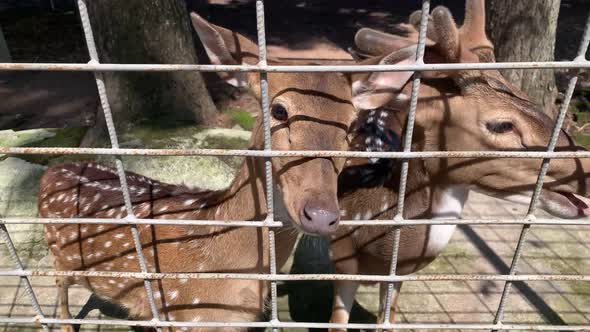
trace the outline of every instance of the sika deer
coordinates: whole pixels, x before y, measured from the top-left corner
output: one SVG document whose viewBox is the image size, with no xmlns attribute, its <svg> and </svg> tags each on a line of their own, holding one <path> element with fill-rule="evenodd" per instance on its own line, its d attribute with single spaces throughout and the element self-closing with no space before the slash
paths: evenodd
<svg viewBox="0 0 590 332">
<path fill-rule="evenodd" d="M 268 77 L 271 108 L 272 146 L 274 150 L 348 150 L 347 131 L 357 113 L 351 103 L 350 80 L 337 73 L 309 74 L 291 74 L 269 73 Z M 216 227 L 152 225 L 140 225 L 139 230 L 149 272 L 220 272 L 269 273 L 268 229 L 247 227 Z M 126 178 L 130 188 L 134 214 L 139 218 L 242 220 L 264 220 L 266 212 L 264 161 L 259 158 L 246 158 L 229 188 L 221 191 L 207 191 L 162 183 L 133 173 L 127 173 Z M 344 164 L 344 159 L 320 158 L 282 158 L 271 161 L 276 182 L 276 219 L 291 223 L 309 234 L 330 234 L 336 230 L 339 218 L 337 195 L 337 177 Z M 162 319 L 189 321 L 254 321 L 262 311 L 267 293 L 267 282 L 251 280 L 164 280 L 151 283 Z M 112 169 L 92 163 L 74 163 L 50 168 L 40 181 L 39 208 L 41 217 L 76 218 L 124 218 L 126 214 L 117 176 Z M 63 271 L 140 271 L 129 227 L 120 225 L 63 224 L 46 226 L 46 239 L 55 258 L 55 269 Z M 122 278 L 92 278 L 66 277 L 58 279 L 61 318 L 69 318 L 68 301 L 68 286 L 75 283 L 83 285 L 97 295 L 126 309 L 131 319 L 152 319 L 142 280 Z M 191 14 L 192 22 L 213 64 L 257 63 L 257 46 L 245 37 L 209 23 L 197 15 Z M 296 240 L 297 233 L 287 227 L 277 232 L 277 261 L 279 267 L 284 264 Z M 258 73 L 230 73 L 221 75 L 227 82 L 241 86 L 248 85 L 258 92 Z M 262 121 L 258 121 L 252 135 L 251 146 L 254 150 L 263 148 Z"/>
<path fill-rule="evenodd" d="M 545 150 L 554 126 L 554 122 L 522 93 L 503 78 L 497 70 L 483 71 L 425 72 L 419 94 L 412 151 L 478 151 L 491 150 L 534 151 Z M 496 197 L 529 203 L 542 161 L 533 159 L 498 158 L 476 159 L 472 158 L 450 159 L 411 159 L 404 213 L 404 218 L 459 218 L 470 189 L 482 191 Z M 353 149 L 371 149 L 398 150 L 400 145 L 391 137 L 401 137 L 408 115 L 407 97 L 410 93 L 409 74 L 405 77 L 376 73 L 354 78 L 353 101 L 358 108 L 364 110 L 359 116 L 359 128 L 353 134 Z M 465 23 L 459 30 L 448 9 L 439 6 L 431 13 L 425 63 L 494 62 L 493 47 L 485 34 L 484 0 L 467 0 Z M 339 180 L 340 205 L 345 219 L 393 219 L 399 192 L 400 170 L 391 161 L 386 168 L 368 163 L 345 168 Z M 332 239 L 331 247 L 332 257 L 337 272 L 348 274 L 387 274 L 391 261 L 393 235 L 390 227 L 341 227 Z M 551 161 L 539 206 L 558 218 L 580 218 L 590 215 L 590 208 L 575 195 L 590 196 L 590 160 L 559 160 Z M 450 239 L 456 226 L 408 226 L 402 228 L 397 269 L 398 274 L 409 274 L 422 269 L 439 255 Z M 399 62 L 414 63 L 416 39 L 363 29 L 356 34 L 356 46 L 369 54 L 388 50 L 388 55 L 370 59 L 367 63 Z M 331 323 L 346 323 L 359 283 L 350 281 L 337 281 Z M 580 150 L 565 132 L 560 132 L 557 150 L 566 151 Z M 401 284 L 397 282 L 390 311 L 392 315 Z M 418 35 L 412 25 L 404 25 L 410 37 Z M 381 284 L 381 305 L 383 310 L 386 287 Z M 359 180 L 359 174 L 370 174 L 370 182 Z M 415 13 L 410 21 L 415 26 L 420 15 Z M 375 90 L 384 91 L 379 95 L 369 94 Z M 370 130 L 377 123 L 379 130 Z M 388 112 L 384 107 L 395 109 Z"/>
</svg>

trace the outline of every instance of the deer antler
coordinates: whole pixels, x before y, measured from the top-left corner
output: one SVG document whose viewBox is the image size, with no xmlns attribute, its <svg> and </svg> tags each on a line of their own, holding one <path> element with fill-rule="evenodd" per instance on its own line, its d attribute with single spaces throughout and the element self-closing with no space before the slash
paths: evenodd
<svg viewBox="0 0 590 332">
<path fill-rule="evenodd" d="M 411 16 L 408 24 L 406 23 L 398 24 L 397 28 L 403 36 L 383 32 L 368 28 L 363 28 L 359 30 L 355 36 L 355 45 L 362 51 L 374 55 L 380 55 L 405 48 L 417 44 L 418 40 L 421 11 L 416 11 Z M 435 45 L 434 35 L 430 33 L 435 29 L 429 21 L 428 33 L 425 43 L 426 47 Z M 416 23 L 419 28 L 416 28 Z"/>
<path fill-rule="evenodd" d="M 460 30 L 460 37 L 462 44 L 462 46 L 479 56 L 481 61 L 490 62 L 495 62 L 493 45 L 487 37 L 485 29 L 486 23 L 485 4 L 485 0 L 467 0 L 465 18 L 464 23 Z"/>
<path fill-rule="evenodd" d="M 442 54 L 448 62 L 460 62 L 461 58 L 460 49 L 461 51 L 459 35 L 459 31 L 453 18 L 450 12 L 446 7 L 438 6 L 432 11 L 432 18 L 434 27 L 433 31 L 437 36 L 436 38 L 437 42 L 436 47 Z"/>
<path fill-rule="evenodd" d="M 482 61 L 491 62 L 495 61 L 493 54 L 493 46 L 487 37 L 485 31 L 485 0 L 467 0 L 465 22 L 461 28 L 457 29 L 456 23 L 448 9 L 442 6 L 436 7 L 429 18 L 427 33 L 426 46 L 435 46 L 450 62 L 477 62 Z M 358 31 L 355 37 L 355 43 L 358 48 L 370 54 L 379 55 L 404 48 L 417 43 L 422 14 L 422 10 L 417 10 L 410 15 L 408 22 L 396 25 L 404 36 L 395 35 L 365 28 Z M 477 59 L 466 53 L 460 54 L 459 50 L 468 51 L 476 55 Z"/>
<path fill-rule="evenodd" d="M 410 24 L 401 24 L 397 27 L 402 31 L 408 35 L 405 37 L 400 36 L 383 32 L 368 28 L 363 28 L 358 31 L 355 36 L 355 44 L 359 50 L 360 50 L 371 55 L 382 55 L 390 52 L 399 50 L 417 44 L 418 38 L 418 32 Z M 436 43 L 433 40 L 426 38 L 426 46 L 432 46 Z"/>
</svg>

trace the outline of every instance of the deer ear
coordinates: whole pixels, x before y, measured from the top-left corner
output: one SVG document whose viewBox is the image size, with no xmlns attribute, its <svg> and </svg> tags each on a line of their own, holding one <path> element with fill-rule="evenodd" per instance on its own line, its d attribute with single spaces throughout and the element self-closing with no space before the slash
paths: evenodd
<svg viewBox="0 0 590 332">
<path fill-rule="evenodd" d="M 192 24 L 200 39 L 212 64 L 217 65 L 234 65 L 243 64 L 256 61 L 256 56 L 249 52 L 252 48 L 256 49 L 256 45 L 244 37 L 227 29 L 212 24 L 194 12 L 190 14 L 191 18 Z M 222 80 L 236 87 L 243 87 L 248 85 L 248 73 L 244 72 L 231 72 L 229 73 L 218 73 Z M 254 61 L 246 61 L 251 57 Z"/>
<path fill-rule="evenodd" d="M 408 72 L 382 72 L 372 73 L 368 75 L 358 76 L 352 80 L 353 105 L 359 110 L 376 109 L 392 102 L 399 102 L 404 103 L 410 98 L 402 92 L 403 88 L 414 74 L 410 71 Z M 378 63 L 382 65 L 390 65 L 394 64 L 403 65 L 411 65 L 416 64 L 416 46 L 414 45 L 392 53 L 382 58 Z"/>
</svg>

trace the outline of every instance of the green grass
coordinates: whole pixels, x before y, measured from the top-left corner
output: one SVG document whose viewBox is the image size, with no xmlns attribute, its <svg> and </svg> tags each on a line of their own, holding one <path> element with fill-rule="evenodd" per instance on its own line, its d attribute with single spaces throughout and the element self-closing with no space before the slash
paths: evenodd
<svg viewBox="0 0 590 332">
<path fill-rule="evenodd" d="M 254 128 L 255 120 L 250 113 L 239 109 L 230 109 L 226 112 L 231 115 L 232 122 L 238 125 L 244 129 L 250 131 Z"/>
<path fill-rule="evenodd" d="M 578 133 L 574 134 L 574 139 L 577 144 L 586 148 L 586 149 L 590 149 L 590 135 L 588 135 L 581 133 Z"/>
</svg>

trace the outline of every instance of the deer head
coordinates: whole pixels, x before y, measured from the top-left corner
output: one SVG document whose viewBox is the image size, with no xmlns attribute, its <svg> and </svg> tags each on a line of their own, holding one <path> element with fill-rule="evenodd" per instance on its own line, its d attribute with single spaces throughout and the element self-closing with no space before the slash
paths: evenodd
<svg viewBox="0 0 590 332">
<path fill-rule="evenodd" d="M 423 72 L 416 116 L 413 151 L 476 151 L 491 150 L 514 151 L 544 151 L 549 141 L 555 123 L 520 90 L 506 81 L 497 70 L 449 71 Z M 506 158 L 468 159 L 428 159 L 423 161 L 424 167 L 435 182 L 448 185 L 465 185 L 501 198 L 529 202 L 542 160 Z M 485 34 L 485 8 L 483 0 L 467 0 L 465 22 L 459 29 L 448 8 L 440 6 L 433 10 L 429 19 L 424 63 L 463 63 L 494 62 L 493 46 Z M 573 218 L 590 215 L 590 209 L 576 195 L 590 196 L 590 160 L 552 160 L 544 184 L 540 206 L 553 215 L 564 218 Z M 353 102 L 357 108 L 367 110 L 385 106 L 398 110 L 395 114 L 403 124 L 407 115 L 411 72 L 403 73 L 365 73 L 353 77 Z M 377 56 L 369 59 L 365 63 L 415 63 L 416 48 L 420 11 L 410 17 L 410 23 L 399 26 L 404 33 L 396 35 L 365 29 L 358 31 L 354 42 L 361 51 Z M 581 150 L 563 130 L 558 138 L 557 151 Z"/>
<path fill-rule="evenodd" d="M 347 150 L 348 146 L 346 138 L 348 129 L 355 117 L 356 112 L 351 102 L 351 89 L 349 81 L 345 76 L 334 73 L 268 73 L 272 149 L 277 150 Z M 339 214 L 337 199 L 337 177 L 344 164 L 343 158 L 279 158 L 272 161 L 274 175 L 286 210 L 291 220 L 305 232 L 317 234 L 328 234 L 334 232 L 338 226 Z M 258 47 L 244 36 L 212 24 L 192 12 L 191 17 L 193 25 L 201 40 L 212 63 L 229 65 L 242 64 L 256 64 L 258 60 Z M 220 73 L 222 79 L 235 86 L 249 86 L 259 97 L 259 73 Z M 254 129 L 252 147 L 263 148 L 263 132 L 260 117 Z M 270 58 L 269 63 L 276 62 Z"/>
</svg>

